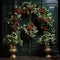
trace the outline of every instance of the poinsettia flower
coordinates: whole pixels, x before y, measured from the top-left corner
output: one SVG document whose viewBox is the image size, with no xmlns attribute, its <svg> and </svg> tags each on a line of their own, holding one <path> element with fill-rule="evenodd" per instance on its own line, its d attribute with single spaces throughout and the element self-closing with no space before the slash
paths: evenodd
<svg viewBox="0 0 60 60">
<path fill-rule="evenodd" d="M 33 29 L 34 25 L 35 24 L 31 23 L 30 24 L 28 28 L 28 30 L 32 31 L 31 30 Z"/>
<path fill-rule="evenodd" d="M 13 18 L 12 20 L 13 22 L 17 22 L 18 20 L 18 18 Z"/>
<path fill-rule="evenodd" d="M 31 31 L 32 31 L 33 28 L 31 26 L 27 29 Z"/>
<path fill-rule="evenodd" d="M 48 31 L 48 27 L 44 27 L 43 29 L 44 31 Z"/>
<path fill-rule="evenodd" d="M 15 12 L 20 14 L 25 13 L 23 14 L 27 13 L 20 8 L 14 8 L 13 12 L 15 13 Z"/>
<path fill-rule="evenodd" d="M 44 12 L 44 9 L 43 8 L 39 8 L 39 12 L 42 13 Z"/>
<path fill-rule="evenodd" d="M 32 11 L 33 11 L 33 8 L 32 7 L 28 7 L 29 10 Z"/>
<path fill-rule="evenodd" d="M 34 24 L 32 23 L 29 25 L 32 27 L 34 27 Z"/>
<path fill-rule="evenodd" d="M 13 31 L 17 31 L 17 26 L 13 26 L 12 29 Z"/>
<path fill-rule="evenodd" d="M 44 21 L 44 17 L 40 17 L 39 19 L 40 21 Z"/>
</svg>

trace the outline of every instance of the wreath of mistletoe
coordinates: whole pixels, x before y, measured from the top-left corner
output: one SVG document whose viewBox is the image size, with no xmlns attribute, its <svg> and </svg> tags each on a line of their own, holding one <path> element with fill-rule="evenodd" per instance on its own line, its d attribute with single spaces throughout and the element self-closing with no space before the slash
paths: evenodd
<svg viewBox="0 0 60 60">
<path fill-rule="evenodd" d="M 38 42 L 41 43 L 45 43 L 45 44 L 50 42 L 55 43 L 55 31 L 53 27 L 53 24 L 52 26 L 54 19 L 53 21 L 52 15 L 49 11 L 48 9 L 47 11 L 47 9 L 43 7 L 40 7 L 36 4 L 31 3 L 33 2 L 25 2 L 20 6 L 17 5 L 13 7 L 15 8 L 13 9 L 12 10 L 9 14 L 8 19 L 7 17 L 6 21 L 8 25 L 11 30 L 11 33 L 7 35 L 4 39 L 5 42 L 9 41 L 8 42 L 8 43 L 17 44 L 18 44 L 22 45 L 23 41 L 23 39 L 22 41 L 20 36 L 21 34 L 20 35 L 21 31 L 23 34 L 23 30 L 28 36 L 32 37 L 32 38 L 37 36 L 38 33 L 39 35 L 39 37 Z M 25 18 L 23 17 L 28 18 L 28 23 L 26 23 L 22 25 L 21 23 L 23 23 L 22 20 L 22 18 Z"/>
</svg>

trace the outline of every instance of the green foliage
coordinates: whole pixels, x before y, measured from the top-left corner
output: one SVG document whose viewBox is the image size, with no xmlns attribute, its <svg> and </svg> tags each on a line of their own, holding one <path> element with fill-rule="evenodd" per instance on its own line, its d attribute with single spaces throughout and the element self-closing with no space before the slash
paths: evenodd
<svg viewBox="0 0 60 60">
<path fill-rule="evenodd" d="M 43 44 L 51 43 L 54 44 L 56 39 L 55 38 L 55 28 L 54 30 L 53 25 L 54 19 L 52 17 L 52 13 L 48 12 L 50 11 L 44 7 L 41 7 L 36 4 L 32 4 L 32 2 L 25 2 L 20 6 L 16 5 L 15 7 L 14 5 L 14 10 L 12 10 L 9 14 L 8 18 L 7 18 L 6 22 L 9 26 L 11 29 L 12 30 L 10 34 L 6 35 L 6 36 L 3 41 L 3 43 L 8 44 L 13 44 L 20 45 L 20 47 L 23 43 L 23 41 L 21 39 L 20 34 L 21 30 L 24 30 L 25 33 L 31 37 L 33 37 L 38 36 L 35 34 L 39 33 L 40 30 L 42 30 L 43 36 L 41 33 L 39 37 L 38 43 Z M 26 24 L 20 25 L 22 24 L 20 24 L 24 14 L 25 18 L 28 17 L 28 23 Z M 31 21 L 34 20 L 34 22 Z M 23 20 L 25 21 L 24 18 Z"/>
<path fill-rule="evenodd" d="M 23 42 L 18 34 L 20 33 L 18 32 L 12 32 L 12 34 L 10 34 L 6 35 L 4 39 L 3 40 L 3 44 L 10 44 L 22 46 L 23 44 Z"/>
</svg>

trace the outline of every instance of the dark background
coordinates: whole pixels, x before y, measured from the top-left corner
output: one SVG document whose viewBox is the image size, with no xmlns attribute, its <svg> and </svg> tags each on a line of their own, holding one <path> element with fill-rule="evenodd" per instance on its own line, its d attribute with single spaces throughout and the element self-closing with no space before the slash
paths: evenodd
<svg viewBox="0 0 60 60">
<path fill-rule="evenodd" d="M 2 13 L 1 17 L 0 22 L 1 20 L 0 25 L 2 29 L 0 29 L 1 30 L 0 37 L 1 35 L 0 40 L 0 57 L 8 57 L 9 55 L 8 46 L 2 45 L 2 40 L 5 35 L 8 34 L 8 30 L 7 25 L 4 21 L 6 16 L 7 16 L 9 12 L 13 7 L 14 5 L 18 4 L 22 4 L 25 0 L 6 0 L 2 0 L 2 11 L 1 15 Z M 22 47 L 17 46 L 18 48 L 18 50 L 17 55 L 22 56 L 46 56 L 44 55 L 43 46 L 42 45 L 38 45 L 36 42 L 36 40 L 34 40 L 32 44 L 31 51 L 31 53 L 29 53 L 29 51 L 28 44 L 26 44 Z M 54 46 L 52 46 L 53 51 L 52 49 L 53 56 L 54 55 L 58 55 L 59 53 L 59 46 L 58 41 L 59 43 L 58 36 L 58 8 L 56 6 L 55 9 L 53 11 L 49 10 L 53 13 L 53 17 L 55 20 L 54 25 L 56 32 L 56 40 L 57 44 Z M 41 1 L 39 0 L 32 0 L 35 4 L 36 3 L 40 4 Z M 43 0 L 42 3 L 43 1 L 43 6 L 46 6 L 48 8 L 44 3 L 46 1 Z M 30 0 L 26 0 L 27 1 L 32 1 Z"/>
</svg>

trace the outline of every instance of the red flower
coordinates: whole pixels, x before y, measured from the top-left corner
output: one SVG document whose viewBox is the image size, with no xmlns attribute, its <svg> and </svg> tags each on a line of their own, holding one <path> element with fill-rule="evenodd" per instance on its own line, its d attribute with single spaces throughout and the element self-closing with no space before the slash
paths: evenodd
<svg viewBox="0 0 60 60">
<path fill-rule="evenodd" d="M 18 20 L 18 18 L 13 18 L 12 20 L 13 22 L 17 22 Z"/>
<path fill-rule="evenodd" d="M 40 19 L 40 21 L 44 21 L 44 17 L 40 17 L 39 21 Z"/>
<path fill-rule="evenodd" d="M 15 22 L 16 25 L 19 26 L 19 22 Z"/>
<path fill-rule="evenodd" d="M 32 23 L 29 25 L 32 27 L 34 27 L 34 24 Z"/>
<path fill-rule="evenodd" d="M 29 10 L 32 11 L 33 11 L 33 8 L 32 7 L 28 7 Z"/>
<path fill-rule="evenodd" d="M 20 14 L 24 13 L 25 15 L 25 13 L 22 9 L 18 8 L 19 9 L 16 8 L 15 7 L 13 12 L 15 13 L 16 12 Z"/>
<path fill-rule="evenodd" d="M 14 26 L 12 27 L 13 31 L 17 31 L 17 26 Z"/>
<path fill-rule="evenodd" d="M 39 12 L 42 13 L 44 12 L 44 9 L 43 8 L 39 8 Z"/>
<path fill-rule="evenodd" d="M 31 31 L 32 31 L 33 28 L 31 26 L 27 29 Z"/>
<path fill-rule="evenodd" d="M 29 26 L 28 30 L 32 31 L 31 30 L 33 29 L 34 25 L 32 22 Z"/>
<path fill-rule="evenodd" d="M 17 9 L 17 13 L 22 14 L 23 12 L 23 10 L 19 8 Z"/>
<path fill-rule="evenodd" d="M 44 27 L 43 30 L 46 31 L 49 29 L 46 27 Z"/>
</svg>

